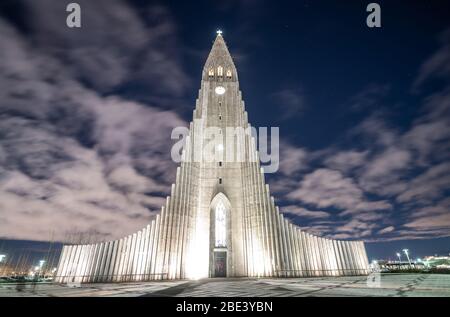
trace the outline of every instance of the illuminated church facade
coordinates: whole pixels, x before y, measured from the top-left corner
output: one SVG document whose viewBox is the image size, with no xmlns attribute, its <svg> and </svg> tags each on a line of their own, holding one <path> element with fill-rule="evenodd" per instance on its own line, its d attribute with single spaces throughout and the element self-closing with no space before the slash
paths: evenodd
<svg viewBox="0 0 450 317">
<path fill-rule="evenodd" d="M 208 134 L 211 128 L 221 136 L 227 128 L 246 129 L 250 126 L 239 86 L 237 71 L 224 40 L 219 31 L 203 70 L 199 94 L 182 153 L 181 162 L 176 174 L 176 181 L 171 188 L 171 193 L 161 211 L 144 229 L 118 240 L 87 245 L 67 245 L 63 247 L 56 273 L 55 282 L 117 282 L 171 279 L 193 279 L 211 277 L 294 277 L 364 275 L 368 273 L 368 261 L 363 241 L 334 240 L 316 236 L 302 230 L 283 216 L 276 205 L 264 178 L 254 140 L 250 134 L 236 134 L 234 145 L 227 144 L 228 138 L 219 138 L 211 144 Z M 227 151 L 240 152 L 241 160 L 227 160 Z M 206 143 L 214 150 L 206 152 Z"/>
</svg>

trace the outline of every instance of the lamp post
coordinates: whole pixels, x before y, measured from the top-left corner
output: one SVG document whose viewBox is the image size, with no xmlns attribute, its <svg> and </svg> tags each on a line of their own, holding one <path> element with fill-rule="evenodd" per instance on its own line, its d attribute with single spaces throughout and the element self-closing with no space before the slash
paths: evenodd
<svg viewBox="0 0 450 317">
<path fill-rule="evenodd" d="M 44 274 L 41 273 L 43 273 L 42 271 L 44 263 L 47 261 L 44 260 L 40 260 L 39 263 L 39 277 Z"/>
<path fill-rule="evenodd" d="M 411 269 L 411 262 L 409 256 L 409 250 L 407 249 L 403 249 L 403 251 L 405 254 L 408 260 L 409 266 Z"/>
<path fill-rule="evenodd" d="M 401 270 L 401 254 L 402 253 L 398 252 L 396 254 L 399 260 L 399 267 Z"/>
</svg>

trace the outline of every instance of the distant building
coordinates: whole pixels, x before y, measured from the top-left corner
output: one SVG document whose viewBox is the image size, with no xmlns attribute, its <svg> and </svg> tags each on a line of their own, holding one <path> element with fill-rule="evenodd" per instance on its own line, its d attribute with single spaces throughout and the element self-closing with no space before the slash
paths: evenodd
<svg viewBox="0 0 450 317">
<path fill-rule="evenodd" d="M 450 269 L 450 256 L 428 256 L 423 258 L 423 262 L 427 267 L 436 268 L 441 268 Z"/>
</svg>

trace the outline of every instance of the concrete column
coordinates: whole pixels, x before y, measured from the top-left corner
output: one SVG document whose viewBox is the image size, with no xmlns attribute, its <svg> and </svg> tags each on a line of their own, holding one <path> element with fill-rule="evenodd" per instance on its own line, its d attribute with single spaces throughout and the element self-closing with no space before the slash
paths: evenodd
<svg viewBox="0 0 450 317">
<path fill-rule="evenodd" d="M 359 241 L 354 241 L 354 243 L 353 247 L 355 256 L 357 263 L 357 270 L 358 275 L 362 275 L 364 274 L 362 258 L 361 256 L 360 249 Z"/>
<path fill-rule="evenodd" d="M 155 220 L 152 220 L 149 226 L 148 227 L 148 235 L 147 239 L 148 239 L 146 250 L 146 255 L 144 267 L 144 271 L 145 277 L 144 275 L 144 280 L 148 281 L 151 277 L 151 264 L 152 258 L 153 246 L 154 226 Z"/>
<path fill-rule="evenodd" d="M 61 282 L 63 283 L 67 282 L 67 277 L 69 273 L 69 265 L 71 265 L 71 259 L 74 249 L 72 245 L 68 245 L 70 246 L 67 246 L 67 253 L 65 257 L 64 266 L 63 266 Z"/>
<path fill-rule="evenodd" d="M 322 276 L 322 267 L 319 254 L 318 248 L 317 237 L 313 235 L 311 235 L 311 244 L 312 248 L 311 249 L 315 263 L 316 271 L 315 275 L 318 276 Z"/>
<path fill-rule="evenodd" d="M 174 238 L 173 264 L 173 268 L 172 279 L 176 279 L 180 278 L 180 257 L 182 241 L 183 222 L 184 210 L 185 209 L 184 202 L 184 198 L 185 194 L 184 192 L 185 172 L 179 167 L 179 177 L 178 182 L 176 186 L 177 198 L 175 205 L 175 214 L 176 216 L 174 224 L 175 237 Z"/>
<path fill-rule="evenodd" d="M 348 244 L 349 249 L 351 258 L 352 260 L 351 259 L 353 266 L 353 273 L 354 275 L 358 275 L 359 274 L 358 269 L 358 264 L 354 248 L 354 242 L 352 241 L 351 240 Z"/>
<path fill-rule="evenodd" d="M 120 243 L 119 241 L 120 247 L 119 246 L 120 252 L 120 256 L 119 263 L 116 274 L 116 281 L 120 281 L 119 282 L 123 280 L 123 275 L 126 258 L 127 246 L 127 237 L 123 237 L 125 238 L 120 239 Z"/>
<path fill-rule="evenodd" d="M 315 238 L 317 245 L 317 251 L 320 265 L 321 275 L 322 276 L 326 276 L 328 273 L 325 258 L 324 251 L 323 238 L 317 237 L 315 237 Z"/>
<path fill-rule="evenodd" d="M 128 274 L 129 266 L 129 262 L 131 251 L 132 239 L 132 235 L 130 235 L 125 238 L 125 249 L 122 268 L 121 277 L 121 281 L 123 282 L 127 281 L 129 276 Z"/>
<path fill-rule="evenodd" d="M 59 258 L 57 269 L 55 276 L 55 281 L 56 283 L 60 283 L 62 274 L 63 266 L 67 252 L 67 246 L 63 246 L 61 252 L 61 254 Z"/>
<path fill-rule="evenodd" d="M 68 267 L 70 263 L 70 259 L 72 254 L 73 246 L 69 245 L 67 246 L 66 247 L 66 252 L 67 252 L 64 260 L 63 267 L 61 275 L 62 276 L 60 280 L 61 283 L 65 283 L 66 282 L 66 278 L 68 274 Z"/>
<path fill-rule="evenodd" d="M 274 216 L 277 233 L 278 248 L 280 249 L 278 250 L 279 256 L 279 277 L 282 277 L 286 275 L 282 270 L 286 269 L 286 253 L 283 236 L 283 231 L 280 220 L 281 218 L 281 214 L 279 208 L 274 204 Z"/>
<path fill-rule="evenodd" d="M 268 185 L 264 181 L 264 172 L 262 167 L 261 169 L 260 177 L 261 189 L 261 197 L 263 209 L 264 233 L 265 246 L 266 250 L 265 255 L 266 270 L 269 277 L 273 276 L 274 268 L 272 241 L 272 237 L 270 228 L 269 213 L 269 198 Z"/>
<path fill-rule="evenodd" d="M 105 252 L 105 248 L 106 246 L 104 242 L 101 242 L 99 246 L 98 253 L 97 262 L 95 267 L 94 278 L 94 282 L 98 282 L 101 281 L 101 270 L 103 262 Z"/>
<path fill-rule="evenodd" d="M 135 256 L 134 263 L 135 263 L 133 272 L 134 276 L 133 280 L 136 281 L 140 281 L 141 279 L 141 269 L 142 265 L 143 257 L 144 256 L 143 251 L 145 240 L 145 236 L 146 228 L 142 229 L 138 233 L 137 241 L 135 249 Z"/>
<path fill-rule="evenodd" d="M 285 231 L 286 246 L 288 251 L 287 253 L 288 255 L 289 275 L 291 277 L 293 277 L 294 267 L 294 262 L 292 248 L 289 232 L 289 228 L 290 224 L 287 219 L 283 217 L 283 223 Z"/>
<path fill-rule="evenodd" d="M 151 265 L 151 279 L 154 280 L 156 276 L 157 275 L 155 275 L 158 269 L 158 260 L 159 262 L 158 255 L 158 246 L 160 234 L 160 214 L 158 214 L 155 221 L 155 231 L 153 240 L 152 255 L 151 260 L 152 258 Z"/>
<path fill-rule="evenodd" d="M 281 235 L 283 250 L 283 259 L 282 276 L 285 277 L 291 276 L 289 274 L 290 267 L 289 260 L 289 252 L 286 239 L 286 235 L 285 224 L 283 216 L 281 213 L 278 214 L 279 218 L 279 224 Z"/>
<path fill-rule="evenodd" d="M 90 259 L 88 265 L 85 275 L 84 282 L 87 283 L 93 282 L 93 278 L 94 268 L 96 260 L 97 244 L 91 244 L 90 247 L 89 255 Z"/>
<path fill-rule="evenodd" d="M 110 260 L 109 267 L 108 271 L 106 272 L 107 278 L 107 282 L 113 282 L 114 274 L 114 270 L 117 259 L 118 243 L 118 242 L 119 241 L 116 240 L 112 241 L 112 252 Z"/>
<path fill-rule="evenodd" d="M 87 255 L 88 257 L 87 249 L 87 245 L 81 245 L 80 256 L 78 262 L 76 273 L 75 272 L 76 277 L 75 282 L 80 283 L 82 283 L 87 264 Z"/>
<path fill-rule="evenodd" d="M 294 266 L 296 271 L 295 272 L 294 276 L 298 277 L 301 276 L 301 268 L 300 261 L 299 248 L 297 238 L 297 233 L 296 226 L 292 224 L 291 227 L 291 232 L 292 242 L 294 253 L 294 260 L 295 265 Z"/>
<path fill-rule="evenodd" d="M 272 196 L 271 199 L 271 211 L 270 215 L 271 219 L 272 230 L 274 245 L 275 266 L 274 269 L 274 276 L 278 277 L 279 275 L 279 270 L 281 269 L 282 257 L 280 241 L 280 234 L 277 219 L 277 212 L 275 206 L 274 198 Z"/>
<path fill-rule="evenodd" d="M 315 259 L 317 266 L 317 273 L 315 273 L 319 276 L 323 276 L 323 267 L 320 255 L 320 251 L 319 246 L 318 239 L 316 236 L 312 235 L 313 246 L 313 250 Z"/>
<path fill-rule="evenodd" d="M 77 275 L 80 263 L 81 252 L 82 250 L 82 245 L 77 245 L 76 248 L 76 252 L 71 271 L 71 281 L 76 282 Z"/>
<path fill-rule="evenodd" d="M 351 254 L 350 245 L 349 247 L 350 243 L 349 241 L 344 241 L 344 250 L 346 254 L 346 258 L 348 262 L 349 270 L 349 274 L 351 275 L 355 275 L 353 258 L 352 258 Z"/>
<path fill-rule="evenodd" d="M 335 257 L 337 269 L 337 271 L 336 275 L 339 276 L 343 275 L 343 269 L 341 260 L 337 244 L 339 242 L 335 240 L 332 240 L 331 243 L 332 243 L 333 253 Z"/>
<path fill-rule="evenodd" d="M 331 270 L 332 276 L 338 276 L 339 274 L 339 268 L 337 262 L 337 256 L 335 252 L 334 251 L 333 240 L 329 239 L 326 239 L 327 244 L 328 256 L 329 262 L 331 266 Z"/>
<path fill-rule="evenodd" d="M 113 255 L 114 251 L 114 241 L 109 241 L 107 244 L 108 246 L 106 255 L 104 268 L 102 272 L 103 278 L 102 280 L 106 282 L 110 281 L 109 280 L 109 272 Z"/>
<path fill-rule="evenodd" d="M 132 236 L 131 246 L 129 262 L 129 267 L 127 272 L 128 276 L 128 281 L 133 281 L 135 276 L 135 271 L 137 254 L 136 249 L 138 241 L 138 233 L 134 233 Z"/>
<path fill-rule="evenodd" d="M 302 277 L 307 276 L 307 268 L 305 260 L 305 248 L 303 242 L 303 233 L 300 228 L 297 227 L 296 229 L 297 233 L 297 240 L 299 251 L 299 255 L 300 259 L 298 260 L 300 261 L 301 273 L 300 271 Z"/>
<path fill-rule="evenodd" d="M 323 242 L 324 248 L 326 266 L 328 271 L 328 275 L 330 276 L 334 276 L 335 274 L 335 258 L 334 254 L 331 253 L 332 251 L 330 247 L 330 240 L 326 238 L 323 238 Z"/>
<path fill-rule="evenodd" d="M 344 241 L 338 241 L 338 245 L 341 258 L 343 265 L 343 271 L 344 275 L 351 275 L 350 272 L 349 265 L 346 253 L 344 247 Z"/>
<path fill-rule="evenodd" d="M 61 253 L 61 254 L 58 265 L 55 282 L 60 283 L 61 283 L 64 275 L 63 274 L 65 268 L 66 258 L 67 260 L 68 248 L 69 246 L 65 245 L 67 246 L 63 246 Z"/>
<path fill-rule="evenodd" d="M 367 256 L 364 242 L 361 241 L 361 248 L 363 261 L 365 270 L 365 274 L 367 274 L 369 273 L 368 270 L 369 263 L 368 258 Z"/>
<path fill-rule="evenodd" d="M 172 184 L 171 191 L 171 195 L 169 198 L 167 206 L 167 210 L 168 222 L 166 234 L 166 253 L 164 262 L 165 270 L 167 274 L 163 278 L 171 279 L 172 272 L 173 242 L 173 234 L 175 214 L 174 210 L 175 200 L 175 184 Z"/>
</svg>

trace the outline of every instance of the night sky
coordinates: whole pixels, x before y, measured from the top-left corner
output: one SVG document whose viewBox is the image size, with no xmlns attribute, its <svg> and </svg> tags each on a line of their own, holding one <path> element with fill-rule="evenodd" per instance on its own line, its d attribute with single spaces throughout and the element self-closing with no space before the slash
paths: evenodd
<svg viewBox="0 0 450 317">
<path fill-rule="evenodd" d="M 172 127 L 186 126 L 191 119 L 200 83 L 202 69 L 217 29 L 221 29 L 238 70 L 241 88 L 251 124 L 257 127 L 280 127 L 280 170 L 265 177 L 281 210 L 298 225 L 311 233 L 338 239 L 361 239 L 366 241 L 369 258 L 395 258 L 395 252 L 406 247 L 413 257 L 450 253 L 450 7 L 442 1 L 380 1 L 382 28 L 367 28 L 366 23 L 368 1 L 126 1 L 98 0 L 80 1 L 83 25 L 79 30 L 66 27 L 66 5 L 72 1 L 56 0 L 6 1 L 0 5 L 0 239 L 0 253 L 47 250 L 46 245 L 32 241 L 88 242 L 120 238 L 144 227 L 159 211 L 174 179 L 176 165 L 170 157 Z"/>
</svg>

